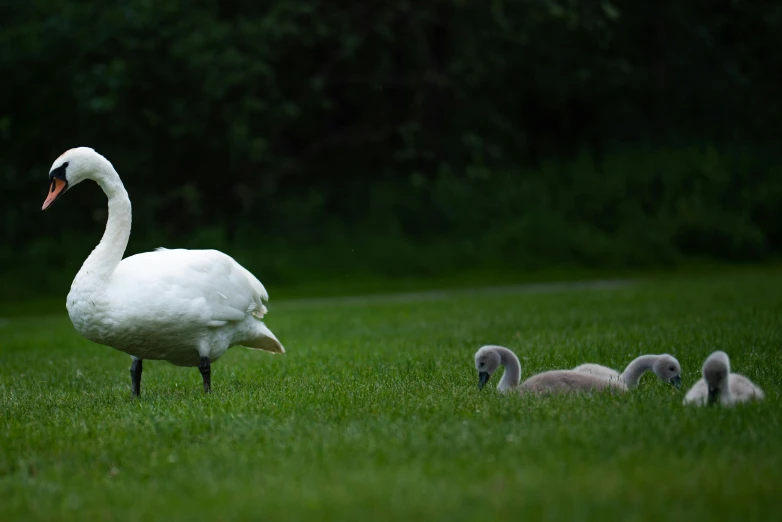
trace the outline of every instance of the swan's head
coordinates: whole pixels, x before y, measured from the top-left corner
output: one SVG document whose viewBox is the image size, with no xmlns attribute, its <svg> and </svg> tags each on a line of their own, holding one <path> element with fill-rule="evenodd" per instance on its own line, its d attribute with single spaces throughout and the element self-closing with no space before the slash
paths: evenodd
<svg viewBox="0 0 782 522">
<path fill-rule="evenodd" d="M 660 379 L 673 385 L 677 388 L 680 388 L 682 384 L 681 375 L 681 366 L 676 358 L 668 354 L 660 355 L 653 366 L 653 371 Z"/>
<path fill-rule="evenodd" d="M 489 380 L 491 376 L 501 365 L 501 356 L 494 346 L 483 346 L 475 353 L 475 367 L 479 374 L 479 389 L 482 389 Z"/>
<path fill-rule="evenodd" d="M 46 210 L 66 191 L 82 181 L 93 177 L 108 160 L 89 147 L 79 147 L 68 150 L 55 160 L 49 172 L 49 192 L 41 210 Z"/>
<path fill-rule="evenodd" d="M 728 382 L 730 371 L 730 364 L 729 359 L 726 353 L 722 351 L 714 351 L 706 360 L 703 365 L 702 370 L 703 377 L 708 389 L 708 403 L 712 404 L 718 401 L 722 390 L 728 386 Z"/>
</svg>

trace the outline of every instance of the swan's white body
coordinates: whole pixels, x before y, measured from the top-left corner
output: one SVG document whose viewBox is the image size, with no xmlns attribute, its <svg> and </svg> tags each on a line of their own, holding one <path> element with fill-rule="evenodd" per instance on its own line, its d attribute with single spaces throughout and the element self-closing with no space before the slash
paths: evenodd
<svg viewBox="0 0 782 522">
<path fill-rule="evenodd" d="M 283 346 L 261 320 L 266 310 L 263 302 L 269 298 L 261 282 L 228 255 L 214 250 L 160 249 L 122 259 L 131 230 L 131 208 L 129 199 L 116 171 L 106 159 L 91 149 L 83 147 L 69 150 L 52 165 L 52 193 L 43 208 L 47 208 L 65 189 L 85 179 L 94 179 L 108 196 L 109 217 L 103 238 L 84 263 L 74 280 L 67 298 L 67 310 L 75 329 L 88 340 L 120 350 L 138 359 L 164 360 L 179 366 L 198 366 L 203 357 L 214 363 L 230 346 L 239 345 L 283 354 Z M 55 178 L 63 180 L 62 189 L 55 191 Z"/>
<path fill-rule="evenodd" d="M 207 357 L 214 363 L 230 346 L 239 345 L 281 353 L 285 350 L 261 320 L 266 309 L 262 302 L 269 298 L 262 284 L 232 258 L 216 250 L 159 249 L 153 252 L 139 254 L 123 259 L 105 286 L 91 277 L 77 277 L 67 298 L 67 309 L 76 330 L 90 341 L 109 346 L 141 359 L 165 360 L 179 366 L 198 366 L 201 357 Z"/>
<path fill-rule="evenodd" d="M 696 382 L 683 399 L 683 404 L 706 405 L 712 402 L 718 402 L 724 406 L 730 406 L 739 403 L 755 400 L 763 400 L 765 396 L 764 392 L 748 378 L 742 375 L 730 372 L 730 363 L 727 354 L 721 351 L 715 351 L 705 360 L 702 371 L 703 378 Z"/>
</svg>

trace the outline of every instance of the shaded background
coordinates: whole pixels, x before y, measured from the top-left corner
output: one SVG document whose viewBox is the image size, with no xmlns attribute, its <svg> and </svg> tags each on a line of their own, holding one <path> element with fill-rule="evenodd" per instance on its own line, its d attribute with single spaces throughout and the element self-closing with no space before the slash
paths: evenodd
<svg viewBox="0 0 782 522">
<path fill-rule="evenodd" d="M 518 273 L 548 267 L 611 269 L 672 266 L 695 259 L 754 262 L 772 259 L 782 246 L 782 171 L 778 146 L 782 116 L 782 3 L 737 1 L 525 1 L 477 0 L 328 2 L 324 0 L 224 1 L 127 0 L 122 2 L 41 0 L 0 3 L 0 192 L 2 299 L 64 294 L 84 258 L 100 238 L 106 218 L 105 198 L 95 185 L 72 191 L 45 214 L 40 211 L 52 162 L 65 149 L 86 144 L 104 154 L 119 171 L 133 203 L 134 220 L 128 255 L 159 246 L 223 249 L 257 274 L 269 288 L 312 282 L 367 278 L 429 277 L 473 271 Z"/>
</svg>

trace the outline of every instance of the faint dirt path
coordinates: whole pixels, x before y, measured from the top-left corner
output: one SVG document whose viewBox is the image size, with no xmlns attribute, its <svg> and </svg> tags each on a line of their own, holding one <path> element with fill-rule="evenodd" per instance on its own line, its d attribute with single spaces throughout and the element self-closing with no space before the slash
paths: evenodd
<svg viewBox="0 0 782 522">
<path fill-rule="evenodd" d="M 438 301 L 460 296 L 479 295 L 537 294 L 571 291 L 585 291 L 608 290 L 623 288 L 633 285 L 636 281 L 619 279 L 615 280 L 602 280 L 538 283 L 496 286 L 461 288 L 411 292 L 389 293 L 354 296 L 326 297 L 318 298 L 302 298 L 276 301 L 272 306 L 285 308 L 314 305 L 337 304 L 398 303 L 429 301 Z"/>
</svg>

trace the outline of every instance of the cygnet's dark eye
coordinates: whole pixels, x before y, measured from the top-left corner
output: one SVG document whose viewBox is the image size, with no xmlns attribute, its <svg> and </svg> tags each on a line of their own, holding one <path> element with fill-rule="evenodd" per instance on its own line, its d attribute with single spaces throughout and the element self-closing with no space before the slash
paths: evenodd
<svg viewBox="0 0 782 522">
<path fill-rule="evenodd" d="M 478 365 L 481 367 L 485 366 L 484 365 L 484 362 L 482 362 Z"/>
<path fill-rule="evenodd" d="M 672 366 L 668 369 L 673 372 L 674 370 L 675 372 L 675 368 Z"/>
</svg>

